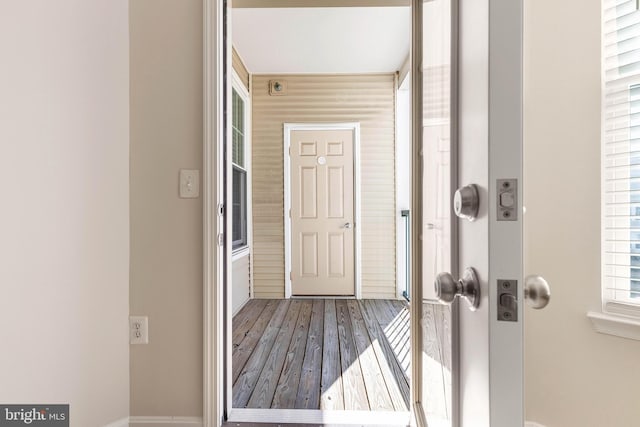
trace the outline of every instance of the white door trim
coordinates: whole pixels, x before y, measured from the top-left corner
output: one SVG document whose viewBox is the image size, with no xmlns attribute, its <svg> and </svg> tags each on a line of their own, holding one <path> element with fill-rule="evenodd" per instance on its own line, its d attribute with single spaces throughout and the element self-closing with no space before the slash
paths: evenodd
<svg viewBox="0 0 640 427">
<path fill-rule="evenodd" d="M 224 269 L 225 255 L 225 246 L 218 245 L 218 236 L 223 235 L 226 228 L 224 216 L 219 214 L 218 207 L 224 200 L 224 180 L 219 179 L 224 163 L 224 99 L 223 95 L 226 83 L 230 88 L 230 82 L 224 82 L 224 64 L 231 64 L 231 53 L 230 40 L 224 40 L 224 2 L 216 0 L 203 0 L 203 175 L 203 382 L 203 427 L 219 427 L 223 421 L 225 405 L 225 372 L 224 368 L 225 352 L 225 337 L 230 329 L 230 314 L 225 311 Z M 227 42 L 226 56 L 224 47 Z M 228 349 L 227 358 L 231 354 Z"/>
<path fill-rule="evenodd" d="M 361 204 L 360 177 L 360 123 L 353 122 L 349 123 L 284 123 L 284 141 L 283 148 L 284 170 L 284 235 L 285 257 L 285 298 L 291 298 L 292 292 L 290 273 L 292 268 L 291 259 L 291 220 L 289 213 L 291 206 L 291 170 L 289 150 L 292 131 L 303 130 L 354 130 L 354 151 L 354 213 L 355 219 L 354 254 L 355 298 L 361 299 L 361 221 L 360 208 Z"/>
</svg>

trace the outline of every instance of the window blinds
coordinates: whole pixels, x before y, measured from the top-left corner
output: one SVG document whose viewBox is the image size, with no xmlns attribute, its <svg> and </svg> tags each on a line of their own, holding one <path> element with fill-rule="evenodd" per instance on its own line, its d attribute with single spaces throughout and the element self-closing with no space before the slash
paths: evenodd
<svg viewBox="0 0 640 427">
<path fill-rule="evenodd" d="M 603 277 L 604 301 L 640 305 L 640 13 L 637 0 L 604 0 L 603 27 L 603 72 L 604 76 L 603 113 Z"/>
</svg>

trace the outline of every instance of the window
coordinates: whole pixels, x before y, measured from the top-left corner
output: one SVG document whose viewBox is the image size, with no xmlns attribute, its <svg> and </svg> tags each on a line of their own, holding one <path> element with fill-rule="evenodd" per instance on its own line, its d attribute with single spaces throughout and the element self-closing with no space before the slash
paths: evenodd
<svg viewBox="0 0 640 427">
<path fill-rule="evenodd" d="M 234 87 L 232 94 L 232 169 L 232 244 L 234 250 L 243 248 L 248 245 L 248 213 L 247 206 L 248 202 L 247 183 L 247 164 L 245 160 L 246 148 L 246 115 L 245 100 Z"/>
<path fill-rule="evenodd" d="M 602 106 L 602 254 L 602 292 L 603 312 L 591 312 L 587 313 L 596 331 L 632 339 L 640 340 L 640 31 L 640 0 L 603 0 L 602 27 L 602 71 L 603 83 Z"/>
<path fill-rule="evenodd" d="M 640 313 L 640 13 L 637 0 L 604 0 L 603 27 L 603 71 L 604 83 L 603 106 L 603 193 L 603 299 L 605 310 L 621 314 Z"/>
</svg>

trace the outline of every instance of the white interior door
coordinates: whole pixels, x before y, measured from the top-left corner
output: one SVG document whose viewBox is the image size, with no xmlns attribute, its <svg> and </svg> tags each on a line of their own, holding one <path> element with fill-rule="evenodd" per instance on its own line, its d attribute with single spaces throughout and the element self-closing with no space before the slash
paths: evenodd
<svg viewBox="0 0 640 427">
<path fill-rule="evenodd" d="M 448 270 L 456 281 L 469 266 L 476 271 L 480 290 L 479 306 L 473 312 L 466 300 L 457 297 L 452 306 L 450 332 L 437 325 L 438 310 L 430 311 L 413 301 L 414 311 L 423 314 L 413 345 L 420 349 L 421 362 L 414 367 L 423 379 L 414 395 L 417 411 L 431 425 L 474 427 L 514 427 L 524 425 L 523 380 L 523 322 L 524 284 L 522 262 L 522 0 L 414 0 L 412 4 L 414 29 L 413 72 L 414 116 L 414 157 L 423 157 L 414 162 L 414 186 L 434 186 L 433 154 L 438 152 L 430 114 L 440 114 L 444 120 L 450 119 L 451 151 L 450 182 L 453 189 L 475 183 L 479 196 L 479 208 L 474 221 L 453 217 L 451 231 L 452 258 Z M 442 332 L 451 334 L 451 389 L 442 388 L 444 408 L 434 408 L 428 403 L 434 394 L 428 377 L 432 375 L 433 356 L 429 351 L 429 328 L 434 326 L 443 353 L 447 344 Z M 436 210 L 428 201 L 438 199 L 432 195 L 413 202 L 414 229 L 423 240 L 413 241 L 419 246 L 414 259 L 424 259 L 434 245 L 435 230 L 431 216 Z M 426 306 L 429 301 L 421 299 L 433 294 L 432 267 L 414 267 L 413 276 L 423 280 L 423 288 L 413 294 Z M 443 374 L 447 368 L 445 357 L 441 357 L 440 363 Z"/>
</svg>

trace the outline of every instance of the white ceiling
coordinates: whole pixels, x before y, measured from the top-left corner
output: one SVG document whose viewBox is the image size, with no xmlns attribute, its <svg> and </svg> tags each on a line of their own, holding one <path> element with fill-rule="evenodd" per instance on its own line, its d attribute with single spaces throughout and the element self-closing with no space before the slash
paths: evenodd
<svg viewBox="0 0 640 427">
<path fill-rule="evenodd" d="M 255 9 L 241 8 L 232 10 L 232 42 L 251 73 L 355 73 L 394 72 L 400 69 L 408 56 L 410 39 L 410 9 L 406 7 L 337 7 L 333 8 L 267 8 Z"/>
</svg>

